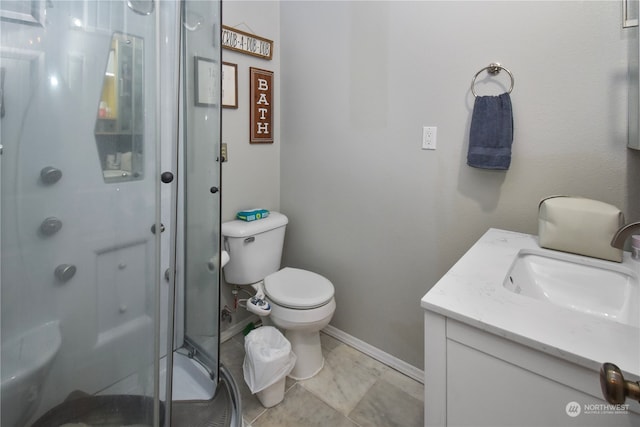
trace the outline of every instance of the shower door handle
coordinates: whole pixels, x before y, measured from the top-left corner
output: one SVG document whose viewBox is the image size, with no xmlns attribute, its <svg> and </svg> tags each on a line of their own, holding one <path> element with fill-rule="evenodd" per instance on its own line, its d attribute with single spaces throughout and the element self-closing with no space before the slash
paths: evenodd
<svg viewBox="0 0 640 427">
<path fill-rule="evenodd" d="M 161 174 L 161 181 L 164 183 L 170 183 L 173 181 L 174 177 L 173 173 L 166 171 Z"/>
<path fill-rule="evenodd" d="M 156 234 L 156 224 L 153 224 L 151 227 L 151 232 L 154 234 Z M 165 227 L 164 224 L 160 223 L 160 233 L 164 232 L 165 231 Z"/>
<path fill-rule="evenodd" d="M 627 397 L 636 400 L 640 402 L 640 382 L 629 381 L 625 380 L 620 369 L 615 365 L 611 363 L 605 363 L 601 366 L 600 373 L 600 381 L 602 392 L 606 400 L 611 404 L 623 404 Z"/>
</svg>

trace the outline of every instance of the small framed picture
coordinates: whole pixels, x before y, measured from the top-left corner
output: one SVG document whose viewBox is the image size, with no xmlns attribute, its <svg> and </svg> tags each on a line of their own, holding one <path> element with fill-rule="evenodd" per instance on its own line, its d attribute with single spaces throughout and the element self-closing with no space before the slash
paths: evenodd
<svg viewBox="0 0 640 427">
<path fill-rule="evenodd" d="M 237 65 L 232 63 L 223 62 L 222 67 L 222 108 L 238 108 Z"/>
<path fill-rule="evenodd" d="M 212 106 L 216 105 L 216 66 L 215 60 L 194 56 L 195 84 L 194 83 L 195 94 L 195 106 Z"/>
</svg>

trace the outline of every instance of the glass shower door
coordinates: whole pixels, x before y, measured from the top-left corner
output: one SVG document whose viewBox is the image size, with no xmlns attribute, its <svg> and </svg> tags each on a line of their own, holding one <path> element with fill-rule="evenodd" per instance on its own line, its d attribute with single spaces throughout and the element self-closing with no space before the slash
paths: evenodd
<svg viewBox="0 0 640 427">
<path fill-rule="evenodd" d="M 219 294 L 220 272 L 219 252 L 220 244 L 220 195 L 218 191 L 220 184 L 220 165 L 218 157 L 221 134 L 220 86 L 221 54 L 220 42 L 221 2 L 185 1 L 183 5 L 183 97 L 184 128 L 182 133 L 184 142 L 183 179 L 184 198 L 185 273 L 184 277 L 185 319 L 184 332 L 186 344 L 194 349 L 196 357 L 218 378 L 219 312 Z"/>
<path fill-rule="evenodd" d="M 1 235 L 1 410 L 3 427 L 23 427 L 44 416 L 60 415 L 60 407 L 72 415 L 94 405 L 114 409 L 125 418 L 105 423 L 160 425 L 159 378 L 159 233 L 159 182 L 156 111 L 156 2 L 150 1 L 82 1 L 33 0 L 0 2 L 0 65 L 2 85 L 0 91 Z M 53 424 L 49 418 L 39 425 L 57 425 L 84 421 L 80 419 L 58 420 Z"/>
</svg>

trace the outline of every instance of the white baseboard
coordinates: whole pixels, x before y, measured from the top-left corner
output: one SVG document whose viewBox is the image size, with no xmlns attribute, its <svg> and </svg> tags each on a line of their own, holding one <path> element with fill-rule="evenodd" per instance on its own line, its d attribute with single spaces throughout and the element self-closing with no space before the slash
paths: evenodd
<svg viewBox="0 0 640 427">
<path fill-rule="evenodd" d="M 424 384 L 424 371 L 417 368 L 373 346 L 328 324 L 322 331 L 328 335 L 354 348 L 386 365 L 423 384 Z"/>
<path fill-rule="evenodd" d="M 424 384 L 424 371 L 417 368 L 349 334 L 328 324 L 322 331 L 328 335 L 354 348 L 388 366 L 419 382 Z M 260 320 L 258 316 L 253 315 L 231 326 L 220 333 L 220 343 L 225 342 L 244 330 L 247 325 L 252 322 L 256 323 Z"/>
<path fill-rule="evenodd" d="M 255 315 L 251 315 L 251 316 L 231 326 L 224 330 L 220 334 L 220 343 L 224 343 L 236 335 L 244 330 L 246 326 L 253 322 L 254 324 L 258 322 L 259 318 Z"/>
</svg>

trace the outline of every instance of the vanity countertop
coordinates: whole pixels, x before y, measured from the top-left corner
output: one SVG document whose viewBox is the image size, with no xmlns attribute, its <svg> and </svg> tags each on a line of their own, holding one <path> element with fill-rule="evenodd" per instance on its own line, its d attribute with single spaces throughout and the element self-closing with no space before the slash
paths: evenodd
<svg viewBox="0 0 640 427">
<path fill-rule="evenodd" d="M 421 300 L 421 306 L 425 309 L 546 353 L 597 371 L 603 362 L 615 363 L 624 372 L 640 378 L 640 328 L 599 318 L 546 303 L 510 292 L 503 287 L 503 281 L 515 257 L 521 249 L 546 250 L 539 247 L 537 236 L 490 228 Z M 624 264 L 640 273 L 640 262 L 630 259 L 629 253 L 625 252 Z"/>
</svg>

